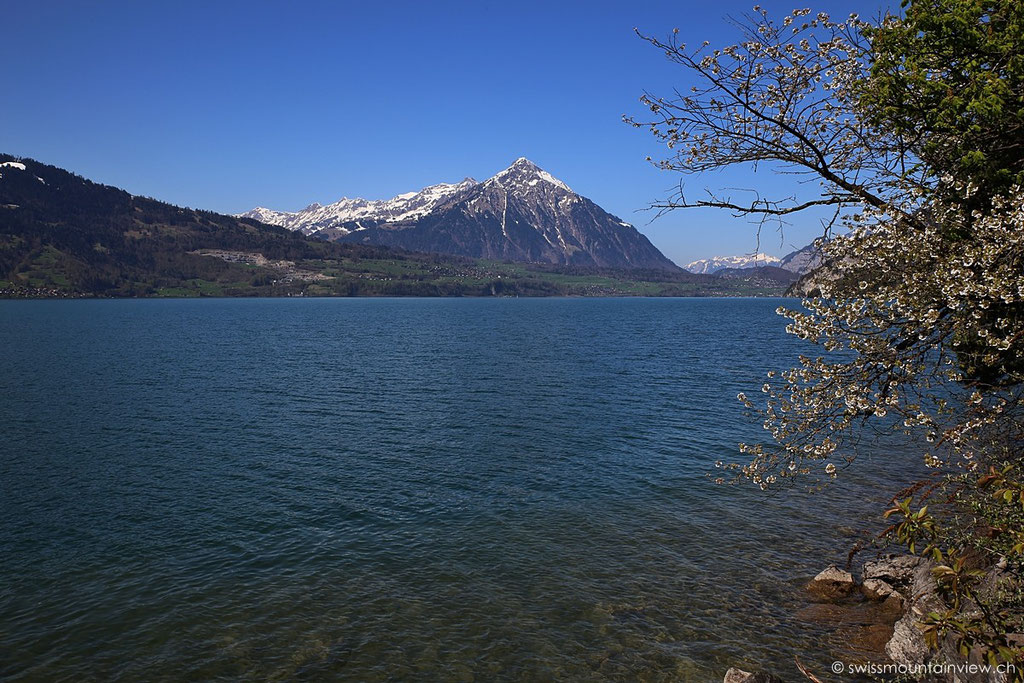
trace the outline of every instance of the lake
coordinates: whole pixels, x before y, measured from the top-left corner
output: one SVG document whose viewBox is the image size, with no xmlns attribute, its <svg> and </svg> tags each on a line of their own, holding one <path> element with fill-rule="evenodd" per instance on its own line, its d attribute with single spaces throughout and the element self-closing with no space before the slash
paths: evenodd
<svg viewBox="0 0 1024 683">
<path fill-rule="evenodd" d="M 845 563 L 852 528 L 876 526 L 886 491 L 872 492 L 873 478 L 895 476 L 901 465 L 880 455 L 826 492 L 772 495 L 710 482 L 715 461 L 735 459 L 737 441 L 756 441 L 764 432 L 735 399 L 740 390 L 756 395 L 767 370 L 789 367 L 802 347 L 774 312 L 778 299 L 211 299 L 207 300 L 0 301 L 0 430 L 0 676 L 15 680 L 334 679 L 351 680 L 720 680 L 728 666 L 758 664 L 791 673 L 793 656 L 827 666 L 823 627 L 798 620 L 805 581 L 830 562 Z"/>
</svg>

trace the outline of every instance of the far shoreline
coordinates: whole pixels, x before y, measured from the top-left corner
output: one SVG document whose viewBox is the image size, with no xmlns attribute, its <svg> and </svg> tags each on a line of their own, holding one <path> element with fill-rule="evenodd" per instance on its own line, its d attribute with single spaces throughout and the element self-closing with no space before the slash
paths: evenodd
<svg viewBox="0 0 1024 683">
<path fill-rule="evenodd" d="M 251 296 L 105 296 L 74 294 L 63 296 L 8 296 L 0 294 L 0 301 L 136 301 L 146 300 L 167 301 L 204 300 L 457 300 L 498 300 L 519 299 L 542 300 L 589 300 L 612 299 L 635 300 L 639 299 L 660 300 L 738 300 L 771 299 L 801 300 L 801 297 L 783 294 L 757 295 L 670 295 L 661 296 L 620 294 L 616 295 L 597 295 L 593 296 L 564 294 L 546 296 L 540 295 L 518 295 L 514 296 L 500 295 L 382 295 L 330 296 L 317 295 L 313 296 L 295 295 L 267 296 L 263 295 Z"/>
</svg>

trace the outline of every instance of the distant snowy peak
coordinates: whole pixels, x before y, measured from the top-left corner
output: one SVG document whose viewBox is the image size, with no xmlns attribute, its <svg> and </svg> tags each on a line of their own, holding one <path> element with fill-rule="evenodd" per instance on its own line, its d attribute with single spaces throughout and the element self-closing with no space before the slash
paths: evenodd
<svg viewBox="0 0 1024 683">
<path fill-rule="evenodd" d="M 820 242 L 816 241 L 800 249 L 785 255 L 781 259 L 760 253 L 751 255 L 708 258 L 694 261 L 684 266 L 684 270 L 699 274 L 711 274 L 727 269 L 744 269 L 767 266 L 774 266 L 801 275 L 805 274 L 819 267 L 823 259 Z"/>
<path fill-rule="evenodd" d="M 505 185 L 509 184 L 527 187 L 533 187 L 541 183 L 547 183 L 567 192 L 572 193 L 571 187 L 554 177 L 524 157 L 520 157 L 511 165 L 483 183 L 490 184 Z"/>
<path fill-rule="evenodd" d="M 780 264 L 780 259 L 763 253 L 757 253 L 750 255 L 714 257 L 694 261 L 685 265 L 684 270 L 698 274 L 711 274 L 724 269 L 739 269 L 775 265 Z"/>
<path fill-rule="evenodd" d="M 250 218 L 269 224 L 285 226 L 290 218 L 296 217 L 299 213 L 293 213 L 277 211 L 262 207 L 257 207 L 238 216 Z"/>
<path fill-rule="evenodd" d="M 458 183 L 443 183 L 430 186 L 416 192 L 403 193 L 389 200 L 367 200 L 360 198 L 345 198 L 324 207 L 316 202 L 297 212 L 285 212 L 259 207 L 239 215 L 301 232 L 310 235 L 331 227 L 344 232 L 358 230 L 361 223 L 391 223 L 411 220 L 427 214 L 442 202 L 460 192 L 477 184 L 471 177 Z M 347 225 L 355 226 L 350 228 L 342 227 Z"/>
</svg>

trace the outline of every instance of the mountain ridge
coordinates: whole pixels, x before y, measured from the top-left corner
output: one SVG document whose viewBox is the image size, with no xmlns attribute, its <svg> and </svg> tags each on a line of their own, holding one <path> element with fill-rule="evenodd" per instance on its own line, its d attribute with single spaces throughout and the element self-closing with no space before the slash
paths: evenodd
<svg viewBox="0 0 1024 683">
<path fill-rule="evenodd" d="M 240 215 L 256 218 L 333 241 L 383 245 L 418 251 L 527 262 L 603 267 L 679 269 L 633 226 L 609 213 L 525 157 L 520 157 L 506 168 L 480 183 L 468 178 L 458 184 L 440 184 L 370 205 L 360 205 L 365 210 L 358 219 L 338 211 L 331 221 L 316 222 L 321 210 L 282 216 L 260 207 Z M 391 205 L 404 196 L 420 208 L 405 214 L 376 210 Z"/>
<path fill-rule="evenodd" d="M 306 235 L 314 235 L 321 230 L 362 221 L 372 222 L 408 220 L 428 212 L 448 196 L 477 183 L 474 179 L 468 177 L 458 183 L 441 183 L 425 187 L 417 192 L 407 192 L 385 200 L 367 200 L 359 197 L 353 198 L 343 197 L 333 204 L 324 205 L 314 202 L 298 212 L 278 211 L 264 207 L 257 207 L 236 216 L 246 218 L 251 218 L 299 232 Z"/>
</svg>

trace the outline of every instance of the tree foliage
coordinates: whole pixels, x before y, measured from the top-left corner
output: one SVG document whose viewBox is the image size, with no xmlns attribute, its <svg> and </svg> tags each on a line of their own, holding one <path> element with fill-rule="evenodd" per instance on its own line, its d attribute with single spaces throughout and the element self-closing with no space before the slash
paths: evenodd
<svg viewBox="0 0 1024 683">
<path fill-rule="evenodd" d="M 737 26 L 744 40 L 717 50 L 706 42 L 694 49 L 678 41 L 678 29 L 668 39 L 641 36 L 695 77 L 688 91 L 665 96 L 644 93 L 640 100 L 654 116 L 648 121 L 626 118 L 631 125 L 647 129 L 670 150 L 669 156 L 654 162 L 663 170 L 691 175 L 741 164 L 756 169 L 765 164 L 776 171 L 794 176 L 804 195 L 764 196 L 754 189 L 750 200 L 735 199 L 721 191 L 705 190 L 701 198 L 688 197 L 681 182 L 678 193 L 653 206 L 663 209 L 706 207 L 726 209 L 741 215 L 777 218 L 815 207 L 833 207 L 837 219 L 846 207 L 866 206 L 901 211 L 912 202 L 907 189 L 917 187 L 914 164 L 908 163 L 909 150 L 897 134 L 874 125 L 859 112 L 856 85 L 867 75 L 870 44 L 863 33 L 864 24 L 855 14 L 838 23 L 822 12 L 812 16 L 808 9 L 798 10 L 776 22 L 760 7 Z"/>
<path fill-rule="evenodd" d="M 776 22 L 758 7 L 742 28 L 745 41 L 712 51 L 706 43 L 692 51 L 675 39 L 646 39 L 697 78 L 689 93 L 660 98 L 648 93 L 641 98 L 656 118 L 643 124 L 671 150 L 668 157 L 657 162 L 661 168 L 691 174 L 732 165 L 770 163 L 773 170 L 816 177 L 820 191 L 816 199 L 760 198 L 742 205 L 709 192 L 710 199 L 689 201 L 681 194 L 661 204 L 665 208 L 716 206 L 748 214 L 779 215 L 821 205 L 833 206 L 843 232 L 824 247 L 831 261 L 815 280 L 822 296 L 805 301 L 805 310 L 780 311 L 792 319 L 789 331 L 824 347 L 825 355 L 801 358 L 801 366 L 765 384 L 765 425 L 781 448 L 747 447 L 755 457 L 741 470 L 760 485 L 831 463 L 827 474 L 834 474 L 844 435 L 873 418 L 920 430 L 928 441 L 952 447 L 969 460 L 975 454 L 968 442 L 987 425 L 1019 427 L 1020 388 L 1024 376 L 1018 360 L 1024 351 L 1022 209 L 1024 194 L 1018 185 L 994 182 L 1021 161 L 1008 155 L 979 177 L 959 172 L 974 140 L 1010 139 L 1019 109 L 1009 104 L 1015 83 L 1004 84 L 1002 59 L 989 59 L 995 47 L 1022 43 L 1021 26 L 1002 17 L 1021 14 L 1016 2 L 964 3 L 958 21 L 937 18 L 954 0 L 911 3 L 905 17 L 887 16 L 875 26 L 853 15 L 841 22 L 800 9 Z M 950 69 L 909 68 L 907 54 L 933 55 L 935 44 L 955 46 L 962 79 L 987 85 L 978 92 L 999 92 L 1005 106 L 991 108 L 984 120 L 970 113 L 979 108 L 950 102 L 944 114 L 913 124 L 924 112 L 903 104 L 899 91 L 930 90 L 932 82 L 946 83 Z M 1017 35 L 977 41 L 978 24 L 1016 28 Z"/>
<path fill-rule="evenodd" d="M 906 138 L 930 174 L 937 176 L 946 174 L 960 185 L 974 185 L 977 189 L 969 208 L 993 195 L 1007 193 L 1014 184 L 1024 184 L 1024 55 L 1021 51 L 1021 37 L 1024 33 L 1024 3 L 1002 0 L 926 0 L 907 4 L 905 19 L 889 18 L 877 27 L 864 27 L 872 45 L 870 74 L 860 95 L 867 116 L 875 125 L 895 131 Z"/>
<path fill-rule="evenodd" d="M 686 49 L 675 31 L 668 39 L 644 38 L 695 79 L 688 92 L 641 96 L 653 118 L 630 123 L 647 129 L 670 150 L 658 167 L 691 175 L 739 164 L 795 175 L 803 194 L 737 200 L 714 190 L 695 200 L 681 191 L 656 206 L 666 209 L 706 206 L 770 220 L 822 205 L 834 209 L 823 243 L 827 263 L 806 283 L 804 307 L 778 310 L 790 320 L 787 331 L 817 345 L 820 351 L 799 358 L 799 366 L 767 378 L 760 401 L 741 393 L 738 399 L 762 416 L 770 441 L 740 446 L 747 459 L 725 467 L 765 488 L 802 475 L 829 480 L 857 456 L 857 437 L 870 429 L 901 431 L 919 441 L 924 464 L 950 472 L 941 489 L 952 504 L 945 511 L 912 508 L 908 498 L 888 512 L 903 518 L 889 530 L 894 539 L 934 556 L 937 576 L 952 600 L 950 612 L 926 617 L 933 636 L 954 633 L 965 652 L 979 648 L 990 661 L 1022 658 L 1008 633 L 1024 624 L 1024 599 L 979 591 L 979 576 L 998 562 L 1021 585 L 1024 551 L 1020 520 L 1024 400 L 1024 19 L 1024 5 L 1017 0 L 910 0 L 902 15 L 889 15 L 872 24 L 854 15 L 841 21 L 800 9 L 776 22 L 759 8 L 738 26 L 743 40 L 727 47 Z M 978 613 L 963 614 L 962 601 Z"/>
</svg>

